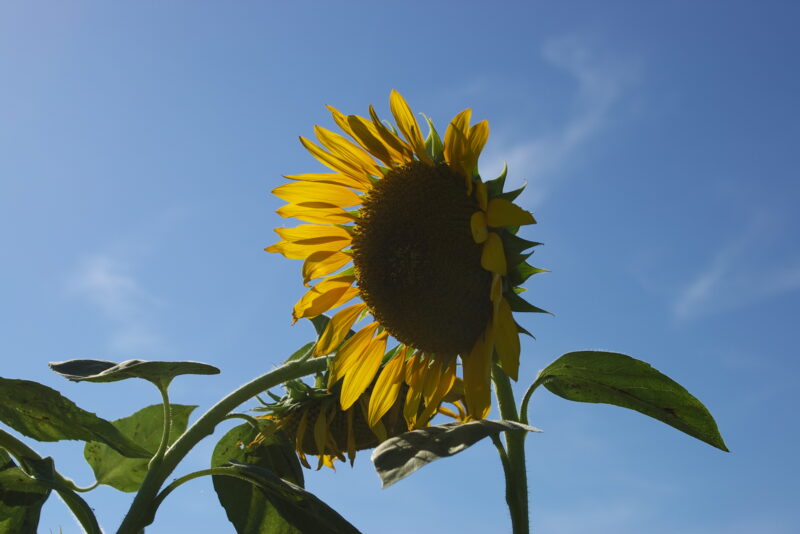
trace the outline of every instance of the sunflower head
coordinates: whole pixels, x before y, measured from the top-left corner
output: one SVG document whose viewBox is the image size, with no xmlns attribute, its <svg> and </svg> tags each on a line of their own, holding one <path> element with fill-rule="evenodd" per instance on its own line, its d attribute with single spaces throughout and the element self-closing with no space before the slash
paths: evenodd
<svg viewBox="0 0 800 534">
<path fill-rule="evenodd" d="M 317 356 L 336 352 L 327 384 L 331 389 L 341 382 L 340 407 L 346 411 L 372 386 L 366 420 L 369 426 L 379 421 L 401 397 L 401 385 L 406 387 L 405 421 L 411 427 L 425 425 L 457 380 L 457 366 L 461 363 L 467 418 L 479 419 L 487 416 L 491 403 L 491 365 L 494 360 L 508 376 L 517 379 L 520 352 L 519 333 L 524 332 L 513 317 L 513 311 L 543 311 L 521 299 L 519 285 L 540 270 L 529 265 L 526 250 L 538 244 L 516 236 L 519 227 L 536 223 L 532 215 L 513 203 L 521 191 L 503 192 L 506 173 L 485 183 L 478 174 L 478 158 L 489 136 L 487 121 L 471 125 L 471 110 L 464 110 L 450 122 L 443 141 L 428 118 L 429 134 L 423 139 L 418 122 L 400 93 L 391 91 L 390 106 L 397 128 L 385 125 L 370 106 L 368 118 L 343 114 L 331 107 L 332 119 L 350 139 L 318 126 L 314 128 L 319 145 L 301 136 L 301 142 L 330 172 L 286 176 L 292 181 L 272 191 L 287 203 L 277 213 L 309 224 L 275 230 L 282 239 L 265 250 L 303 261 L 302 273 L 305 286 L 319 279 L 294 306 L 293 319 L 312 318 L 351 303 L 334 314 L 314 349 Z M 389 336 L 401 344 L 388 359 L 383 357 Z M 368 317 L 372 320 L 348 337 L 356 322 Z"/>
</svg>

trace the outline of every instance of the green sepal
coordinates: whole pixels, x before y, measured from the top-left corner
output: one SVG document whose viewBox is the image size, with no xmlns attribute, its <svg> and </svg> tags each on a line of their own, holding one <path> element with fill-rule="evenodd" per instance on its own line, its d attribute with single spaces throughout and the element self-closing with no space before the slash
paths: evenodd
<svg viewBox="0 0 800 534">
<path fill-rule="evenodd" d="M 502 194 L 508 170 L 507 162 L 504 162 L 504 167 L 500 175 L 496 178 L 485 182 L 486 183 L 488 199 L 492 199 L 497 198 Z"/>
<path fill-rule="evenodd" d="M 517 189 L 499 194 L 494 198 L 499 198 L 507 200 L 513 202 L 524 190 L 527 185 L 528 184 L 524 184 L 524 185 Z"/>
<path fill-rule="evenodd" d="M 535 340 L 536 339 L 534 335 L 515 321 L 515 323 L 518 332 L 526 335 L 530 337 Z"/>
<path fill-rule="evenodd" d="M 382 360 L 382 365 L 384 364 L 393 358 L 399 351 L 403 345 L 399 344 L 387 352 L 384 356 Z"/>
<path fill-rule="evenodd" d="M 512 291 L 504 293 L 504 296 L 508 302 L 512 311 L 519 312 L 546 313 L 552 315 L 552 313 L 537 307 L 531 304 Z"/>
<path fill-rule="evenodd" d="M 429 127 L 429 133 L 425 141 L 425 147 L 428 154 L 435 163 L 444 163 L 444 145 L 431 119 L 423 114 L 423 116 L 427 122 Z"/>
<path fill-rule="evenodd" d="M 548 270 L 542 269 L 532 266 L 525 261 L 531 254 L 524 254 L 520 256 L 524 258 L 522 262 L 518 263 L 509 269 L 508 276 L 509 285 L 516 286 L 522 284 L 535 274 L 550 272 Z"/>
</svg>

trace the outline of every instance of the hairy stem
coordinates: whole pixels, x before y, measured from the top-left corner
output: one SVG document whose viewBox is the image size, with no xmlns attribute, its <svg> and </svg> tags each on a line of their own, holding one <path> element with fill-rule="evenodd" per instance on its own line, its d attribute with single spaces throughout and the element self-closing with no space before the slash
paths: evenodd
<svg viewBox="0 0 800 534">
<path fill-rule="evenodd" d="M 315 358 L 315 359 L 291 361 L 243 385 L 220 400 L 183 433 L 167 450 L 160 462 L 149 470 L 130 508 L 118 530 L 118 534 L 140 534 L 146 526 L 152 523 L 157 509 L 155 499 L 166 478 L 170 475 L 178 464 L 199 441 L 213 433 L 215 428 L 233 409 L 259 393 L 289 380 L 296 379 L 324 370 L 327 365 L 327 358 Z"/>
<path fill-rule="evenodd" d="M 529 534 L 528 497 L 524 442 L 527 432 L 521 431 L 509 431 L 505 433 L 507 461 L 509 467 L 506 473 L 507 501 L 511 514 L 513 534 Z M 495 387 L 501 419 L 520 422 L 510 380 L 506 374 L 496 365 L 493 368 L 492 376 Z"/>
</svg>

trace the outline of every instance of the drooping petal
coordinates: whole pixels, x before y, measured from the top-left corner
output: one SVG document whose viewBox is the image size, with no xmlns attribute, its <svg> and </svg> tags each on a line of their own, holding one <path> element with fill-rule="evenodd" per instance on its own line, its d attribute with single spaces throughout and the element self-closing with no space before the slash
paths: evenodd
<svg viewBox="0 0 800 534">
<path fill-rule="evenodd" d="M 390 108 L 400 131 L 414 150 L 414 152 L 421 161 L 433 163 L 427 153 L 424 140 L 418 123 L 409 106 L 405 100 L 396 90 L 392 90 L 390 97 Z"/>
<path fill-rule="evenodd" d="M 314 317 L 332 308 L 334 308 L 346 302 L 359 294 L 358 288 L 352 287 L 352 283 L 356 280 L 354 276 L 337 276 L 322 281 L 310 289 L 295 305 L 293 309 L 293 317 L 295 321 L 303 317 Z"/>
<path fill-rule="evenodd" d="M 403 381 L 403 372 L 407 347 L 403 347 L 398 354 L 387 363 L 379 375 L 371 394 L 368 412 L 368 422 L 369 426 L 374 426 L 386 413 L 396 401 L 399 392 Z"/>
<path fill-rule="evenodd" d="M 311 468 L 307 461 L 304 452 L 304 441 L 308 417 L 308 410 L 304 410 L 298 424 L 295 440 L 295 448 L 298 452 L 299 459 L 304 467 Z"/>
<path fill-rule="evenodd" d="M 310 280 L 322 277 L 330 274 L 336 271 L 348 263 L 352 260 L 352 256 L 348 253 L 336 251 L 317 251 L 306 258 L 302 268 L 303 282 L 306 286 Z"/>
<path fill-rule="evenodd" d="M 473 419 L 483 419 L 488 415 L 491 405 L 491 361 L 493 346 L 490 327 L 479 337 L 470 353 L 466 358 L 462 358 L 463 366 L 463 372 L 464 390 L 468 414 Z"/>
<path fill-rule="evenodd" d="M 355 433 L 353 427 L 354 409 L 346 410 L 347 418 L 347 455 L 350 462 L 351 466 L 354 464 L 356 453 Z"/>
<path fill-rule="evenodd" d="M 425 398 L 425 408 L 417 420 L 422 424 L 427 424 L 430 419 L 435 415 L 443 399 L 449 392 L 455 382 L 456 358 L 449 358 L 443 363 L 441 375 L 437 380 L 436 388 L 430 396 Z"/>
<path fill-rule="evenodd" d="M 475 197 L 478 202 L 479 206 L 481 210 L 486 211 L 488 204 L 488 189 L 486 183 L 479 180 L 476 182 Z"/>
<path fill-rule="evenodd" d="M 328 431 L 327 419 L 324 407 L 319 408 L 318 416 L 315 422 L 313 432 L 316 449 L 317 454 L 321 457 L 325 455 Z M 317 469 L 321 468 L 321 463 L 320 465 Z"/>
<path fill-rule="evenodd" d="M 313 353 L 314 357 L 322 355 L 329 354 L 339 346 L 346 337 L 361 312 L 366 308 L 366 304 L 362 302 L 343 309 L 335 314 L 331 319 L 314 347 Z"/>
<path fill-rule="evenodd" d="M 358 365 L 352 369 L 345 375 L 340 397 L 340 403 L 343 410 L 348 409 L 366 390 L 372 382 L 380 366 L 385 351 L 388 332 L 383 332 L 374 338 L 361 356 Z"/>
<path fill-rule="evenodd" d="M 514 380 L 518 379 L 520 348 L 519 334 L 512 313 L 510 306 L 506 299 L 501 299 L 497 312 L 492 320 L 495 349 L 498 355 L 499 365 L 508 376 Z"/>
<path fill-rule="evenodd" d="M 285 218 L 296 218 L 302 221 L 314 223 L 331 224 L 346 224 L 354 221 L 354 216 L 349 214 L 339 207 L 329 204 L 310 202 L 311 203 L 288 204 L 278 209 L 277 214 Z"/>
<path fill-rule="evenodd" d="M 487 224 L 492 227 L 515 226 L 527 225 L 537 223 L 531 213 L 525 210 L 508 200 L 500 198 L 495 198 L 488 202 L 487 217 Z"/>
<path fill-rule="evenodd" d="M 335 356 L 331 366 L 328 383 L 328 389 L 332 388 L 337 382 L 360 363 L 362 355 L 369 345 L 378 326 L 378 322 L 373 322 L 357 332 L 343 344 Z"/>
<path fill-rule="evenodd" d="M 481 260 L 481 265 L 485 270 L 505 276 L 507 273 L 507 265 L 502 241 L 499 235 L 493 232 L 488 232 L 487 238 L 483 245 Z"/>
<path fill-rule="evenodd" d="M 362 199 L 355 193 L 346 187 L 323 183 L 298 181 L 282 185 L 273 190 L 272 193 L 291 204 L 317 202 L 332 206 L 341 208 L 359 205 Z"/>
</svg>

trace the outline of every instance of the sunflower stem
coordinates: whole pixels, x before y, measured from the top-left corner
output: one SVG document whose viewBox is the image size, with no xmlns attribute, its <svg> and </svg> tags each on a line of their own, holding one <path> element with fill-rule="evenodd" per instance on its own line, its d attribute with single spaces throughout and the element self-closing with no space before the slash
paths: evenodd
<svg viewBox="0 0 800 534">
<path fill-rule="evenodd" d="M 524 442 L 527 432 L 521 431 L 509 431 L 505 433 L 507 463 L 509 469 L 504 469 L 506 477 L 507 501 L 511 517 L 513 534 L 529 534 L 528 497 Z M 501 419 L 519 422 L 519 417 L 510 380 L 500 367 L 495 364 L 492 373 Z"/>
<path fill-rule="evenodd" d="M 168 448 L 160 461 L 149 469 L 131 506 L 116 534 L 141 534 L 145 527 L 153 522 L 157 507 L 157 494 L 167 478 L 186 455 L 200 440 L 213 433 L 217 425 L 235 408 L 257 394 L 287 381 L 300 378 L 324 370 L 328 363 L 327 358 L 315 358 L 311 359 L 291 361 L 243 385 L 223 398 L 207 411 Z"/>
</svg>

